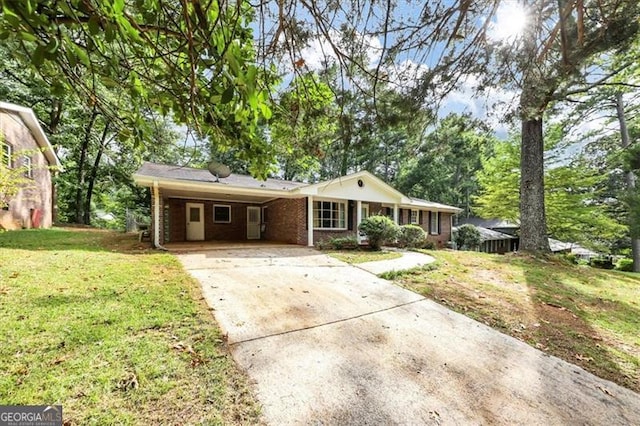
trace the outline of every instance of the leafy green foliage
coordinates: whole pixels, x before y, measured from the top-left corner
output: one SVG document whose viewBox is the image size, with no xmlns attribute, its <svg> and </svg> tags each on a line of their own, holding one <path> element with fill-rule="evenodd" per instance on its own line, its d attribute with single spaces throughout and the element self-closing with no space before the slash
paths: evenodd
<svg viewBox="0 0 640 426">
<path fill-rule="evenodd" d="M 91 108 L 95 106 L 108 120 L 120 139 L 133 139 L 139 144 L 152 142 L 152 129 L 146 119 L 152 111 L 193 127 L 201 137 L 211 137 L 217 144 L 242 147 L 240 155 L 250 163 L 252 172 L 264 176 L 273 156 L 271 146 L 257 135 L 258 124 L 272 116 L 269 101 L 269 70 L 256 65 L 252 31 L 248 28 L 253 15 L 248 4 L 228 8 L 218 2 L 199 3 L 171 1 L 91 2 L 76 0 L 58 3 L 41 0 L 31 0 L 22 2 L 2 1 L 3 13 L 0 19 L 0 38 L 15 42 L 17 48 L 10 53 L 25 67 L 40 75 L 56 95 L 75 93 Z M 103 97 L 101 91 L 115 89 L 130 99 L 124 104 L 117 98 Z"/>
<path fill-rule="evenodd" d="M 496 139 L 485 125 L 467 115 L 450 114 L 438 123 L 438 127 L 426 135 L 419 146 L 417 154 L 409 157 L 398 174 L 395 183 L 398 189 L 409 195 L 449 204 L 463 208 L 466 215 L 470 213 L 471 201 L 478 191 L 478 182 L 475 174 L 482 168 L 481 159 L 490 157 Z"/>
<path fill-rule="evenodd" d="M 625 226 L 618 222 L 612 215 L 609 204 L 606 199 L 601 198 L 602 184 L 608 176 L 591 167 L 583 157 L 577 157 L 570 161 L 564 159 L 564 164 L 557 163 L 545 168 L 545 198 L 547 221 L 549 232 L 553 237 L 564 241 L 579 242 L 601 250 L 606 250 L 625 230 Z M 519 220 L 519 162 L 519 144 L 514 141 L 506 141 L 496 144 L 493 156 L 482 158 L 483 169 L 478 175 L 478 180 L 481 187 L 480 195 L 475 198 L 474 212 L 483 217 L 507 219 L 514 222 Z M 549 140 L 549 153 L 556 146 Z"/>
<path fill-rule="evenodd" d="M 400 230 L 398 234 L 397 240 L 399 247 L 418 248 L 422 248 L 424 245 L 426 234 L 424 230 L 419 226 L 409 224 L 400 226 Z"/>
<path fill-rule="evenodd" d="M 380 250 L 382 244 L 395 241 L 398 235 L 399 229 L 398 225 L 391 219 L 385 216 L 374 215 L 365 219 L 359 224 L 358 229 L 361 235 L 365 236 L 367 238 L 369 247 L 374 250 Z"/>
<path fill-rule="evenodd" d="M 459 250 L 474 250 L 478 248 L 482 241 L 481 235 L 478 229 L 473 225 L 469 224 L 465 224 L 458 227 L 454 234 L 454 240 Z"/>
<path fill-rule="evenodd" d="M 317 247 L 323 250 L 331 249 L 336 250 L 346 250 L 344 249 L 352 250 L 357 249 L 359 246 L 357 237 L 353 236 L 348 236 L 346 237 L 333 237 L 320 241 L 316 243 Z"/>
<path fill-rule="evenodd" d="M 633 259 L 625 258 L 620 258 L 615 264 L 615 269 L 620 271 L 627 272 L 633 272 Z"/>
<path fill-rule="evenodd" d="M 8 207 L 9 203 L 22 189 L 26 189 L 33 186 L 33 181 L 25 176 L 26 169 L 24 165 L 20 164 L 16 164 L 15 159 L 24 153 L 11 153 L 9 158 L 5 158 L 4 143 L 1 133 L 0 135 L 0 208 Z M 12 167 L 7 166 L 10 161 L 12 163 Z"/>
</svg>

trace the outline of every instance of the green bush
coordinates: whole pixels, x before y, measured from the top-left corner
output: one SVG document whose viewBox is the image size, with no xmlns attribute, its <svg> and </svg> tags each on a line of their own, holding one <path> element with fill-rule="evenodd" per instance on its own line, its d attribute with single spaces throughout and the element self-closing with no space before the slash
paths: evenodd
<svg viewBox="0 0 640 426">
<path fill-rule="evenodd" d="M 469 224 L 465 224 L 458 227 L 454 234 L 454 240 L 457 246 L 458 250 L 474 250 L 481 244 L 482 240 L 479 230 L 473 225 Z"/>
<path fill-rule="evenodd" d="M 400 247 L 419 248 L 423 247 L 425 243 L 426 234 L 422 228 L 416 225 L 412 225 L 404 225 L 400 227 L 400 231 L 398 235 L 398 244 Z"/>
<path fill-rule="evenodd" d="M 425 239 L 423 243 L 421 248 L 428 250 L 434 250 L 437 248 L 435 242 L 431 241 Z"/>
<path fill-rule="evenodd" d="M 333 237 L 320 241 L 316 243 L 317 247 L 322 250 L 330 249 L 339 250 L 353 249 L 357 249 L 359 245 L 357 237 L 352 235 L 353 236 L 339 237 Z"/>
<path fill-rule="evenodd" d="M 398 235 L 399 231 L 399 227 L 393 221 L 393 220 L 385 216 L 371 216 L 368 218 L 363 220 L 358 227 L 359 233 L 367 238 L 369 247 L 374 250 L 380 250 L 382 244 L 394 242 Z"/>
<path fill-rule="evenodd" d="M 628 272 L 633 272 L 633 260 L 628 258 L 621 258 L 616 262 L 615 267 L 616 270 Z"/>
<path fill-rule="evenodd" d="M 568 262 L 572 264 L 577 265 L 579 259 L 576 254 L 570 253 L 568 253 L 564 255 L 564 257 Z"/>
</svg>

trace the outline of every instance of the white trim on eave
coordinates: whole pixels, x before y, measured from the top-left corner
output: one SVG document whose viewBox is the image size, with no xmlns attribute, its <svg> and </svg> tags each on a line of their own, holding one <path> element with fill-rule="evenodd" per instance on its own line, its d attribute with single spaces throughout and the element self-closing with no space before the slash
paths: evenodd
<svg viewBox="0 0 640 426">
<path fill-rule="evenodd" d="M 32 109 L 25 107 L 5 102 L 0 102 L 0 109 L 11 111 L 17 113 L 25 124 L 29 129 L 37 143 L 43 150 L 43 153 L 47 159 L 51 167 L 60 172 L 64 171 L 64 170 L 51 144 L 39 123 L 38 119 Z"/>
<path fill-rule="evenodd" d="M 289 190 L 283 190 L 259 188 L 249 188 L 211 182 L 205 182 L 189 181 L 178 179 L 160 178 L 144 175 L 134 174 L 133 177 L 135 183 L 141 186 L 151 187 L 157 181 L 161 189 L 184 190 L 214 194 L 228 194 L 264 197 L 270 196 L 276 198 L 299 198 L 299 195 L 293 193 Z"/>
</svg>

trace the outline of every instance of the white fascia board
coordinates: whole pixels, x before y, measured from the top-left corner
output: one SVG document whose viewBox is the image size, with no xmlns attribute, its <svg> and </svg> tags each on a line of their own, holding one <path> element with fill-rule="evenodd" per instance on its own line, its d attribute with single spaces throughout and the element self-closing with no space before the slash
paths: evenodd
<svg viewBox="0 0 640 426">
<path fill-rule="evenodd" d="M 456 207 L 440 204 L 438 203 L 430 204 L 415 202 L 411 202 L 409 203 L 405 203 L 400 205 L 400 207 L 406 209 L 421 210 L 425 210 L 441 212 L 453 213 L 455 214 L 459 213 L 463 210 Z"/>
<path fill-rule="evenodd" d="M 308 195 L 329 198 L 354 199 L 356 200 L 396 204 L 410 202 L 410 199 L 400 192 L 372 174 L 367 171 L 363 171 L 329 180 L 297 188 L 293 191 L 302 195 Z M 360 178 L 365 179 L 375 186 L 383 197 L 359 196 L 352 187 L 347 188 L 347 185 Z M 332 188 L 342 188 L 336 191 L 331 191 Z"/>
<path fill-rule="evenodd" d="M 210 193 L 212 194 L 221 193 L 239 195 L 249 195 L 253 196 L 266 197 L 270 196 L 276 198 L 298 198 L 299 195 L 294 194 L 290 191 L 284 190 L 262 189 L 256 188 L 249 188 L 225 185 L 223 186 L 213 182 L 206 182 L 188 181 L 176 179 L 159 178 L 144 175 L 134 174 L 133 176 L 134 182 L 140 186 L 152 187 L 154 182 L 157 182 L 160 188 L 176 190 L 183 190 Z"/>
<path fill-rule="evenodd" d="M 18 114 L 25 124 L 29 129 L 39 146 L 43 149 L 43 153 L 53 168 L 61 173 L 64 170 L 53 148 L 32 109 L 25 107 L 0 101 L 0 108 L 8 111 L 12 111 Z"/>
</svg>

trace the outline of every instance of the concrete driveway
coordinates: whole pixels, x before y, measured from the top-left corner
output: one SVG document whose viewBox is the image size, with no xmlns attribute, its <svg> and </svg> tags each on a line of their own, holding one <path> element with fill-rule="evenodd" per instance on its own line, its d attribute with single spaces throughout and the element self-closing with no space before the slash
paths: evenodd
<svg viewBox="0 0 640 426">
<path fill-rule="evenodd" d="M 547 355 L 523 343 L 362 270 L 304 247 L 263 247 L 257 248 L 202 251 L 177 255 L 188 271 L 201 282 L 204 294 L 229 341 L 233 356 L 254 382 L 266 422 L 270 424 L 345 424 L 368 425 L 391 424 L 611 424 L 640 424 L 640 395 L 592 375 L 579 367 Z"/>
</svg>

